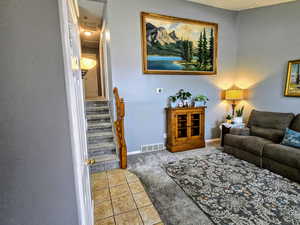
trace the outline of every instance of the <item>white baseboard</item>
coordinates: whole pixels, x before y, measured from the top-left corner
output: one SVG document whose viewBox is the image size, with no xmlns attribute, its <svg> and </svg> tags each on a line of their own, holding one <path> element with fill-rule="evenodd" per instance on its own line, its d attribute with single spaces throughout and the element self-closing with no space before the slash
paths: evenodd
<svg viewBox="0 0 300 225">
<path fill-rule="evenodd" d="M 129 155 L 141 154 L 142 153 L 139 149 L 138 151 L 134 151 L 128 152 L 128 156 Z"/>
<path fill-rule="evenodd" d="M 205 140 L 206 143 L 210 143 L 217 142 L 221 140 L 220 138 L 217 138 L 213 139 L 209 139 Z M 135 151 L 128 152 L 128 155 L 131 155 L 142 154 L 143 152 L 139 150 Z"/>
<path fill-rule="evenodd" d="M 207 143 L 209 143 L 221 141 L 221 139 L 220 138 L 217 138 L 213 139 L 208 139 L 204 141 Z"/>
</svg>

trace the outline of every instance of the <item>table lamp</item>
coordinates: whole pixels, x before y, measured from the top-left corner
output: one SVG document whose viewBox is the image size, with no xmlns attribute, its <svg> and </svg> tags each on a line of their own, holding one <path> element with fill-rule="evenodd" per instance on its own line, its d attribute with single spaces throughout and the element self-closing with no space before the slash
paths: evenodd
<svg viewBox="0 0 300 225">
<path fill-rule="evenodd" d="M 243 100 L 244 98 L 244 90 L 236 88 L 232 88 L 225 91 L 225 100 L 232 101 L 232 115 L 234 116 L 235 113 L 236 101 Z"/>
</svg>

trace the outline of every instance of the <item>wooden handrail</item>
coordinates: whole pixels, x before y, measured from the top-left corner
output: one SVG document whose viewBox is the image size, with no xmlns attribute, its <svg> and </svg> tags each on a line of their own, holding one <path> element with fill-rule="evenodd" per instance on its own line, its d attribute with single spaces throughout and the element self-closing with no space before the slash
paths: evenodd
<svg viewBox="0 0 300 225">
<path fill-rule="evenodd" d="M 125 138 L 124 130 L 124 126 L 125 108 L 124 99 L 119 97 L 118 89 L 115 87 L 113 91 L 115 98 L 116 117 L 116 121 L 114 123 L 117 138 L 119 154 L 120 158 L 120 168 L 124 169 L 127 168 L 127 148 Z"/>
</svg>

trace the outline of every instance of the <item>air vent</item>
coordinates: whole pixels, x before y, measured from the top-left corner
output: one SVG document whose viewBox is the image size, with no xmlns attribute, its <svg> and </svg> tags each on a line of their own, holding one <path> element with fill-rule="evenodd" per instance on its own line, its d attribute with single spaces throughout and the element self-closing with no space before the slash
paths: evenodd
<svg viewBox="0 0 300 225">
<path fill-rule="evenodd" d="M 146 152 L 161 151 L 166 149 L 165 145 L 162 143 L 158 143 L 156 144 L 151 144 L 145 145 L 141 145 L 141 151 L 142 153 Z"/>
</svg>

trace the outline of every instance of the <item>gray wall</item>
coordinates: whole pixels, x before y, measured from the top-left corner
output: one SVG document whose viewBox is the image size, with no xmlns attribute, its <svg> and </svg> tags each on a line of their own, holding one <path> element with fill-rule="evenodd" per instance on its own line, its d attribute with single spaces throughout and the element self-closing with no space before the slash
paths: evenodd
<svg viewBox="0 0 300 225">
<path fill-rule="evenodd" d="M 57 0 L 0 0 L 0 66 L 1 70 L 0 83 L 0 178 L 1 182 L 0 189 L 0 225 L 78 225 L 76 205 L 74 178 L 73 172 L 65 88 L 64 80 L 62 50 L 59 27 L 59 20 Z"/>
<path fill-rule="evenodd" d="M 300 58 L 300 1 L 297 2 L 262 8 L 240 12 L 238 18 L 239 36 L 238 56 L 237 79 L 237 84 L 242 87 L 250 88 L 250 99 L 247 101 L 248 109 L 254 108 L 262 110 L 285 112 L 291 112 L 300 113 L 299 107 L 300 99 L 298 98 L 284 97 L 284 93 L 287 65 L 288 61 Z"/>
<path fill-rule="evenodd" d="M 220 88 L 228 88 L 232 83 L 235 75 L 237 38 L 236 35 L 236 13 L 229 11 L 204 6 L 179 0 L 110 0 L 108 3 L 108 21 L 111 34 L 111 58 L 113 85 L 119 87 L 120 95 L 126 99 L 126 118 L 125 123 L 126 131 L 126 138 L 129 152 L 139 150 L 141 144 L 161 143 L 164 142 L 163 134 L 165 133 L 165 111 L 167 96 L 173 95 L 181 88 L 188 89 L 194 94 L 206 94 L 211 100 L 208 105 L 206 121 L 206 139 L 218 137 L 218 122 L 222 120 L 227 106 L 227 104 L 221 102 L 220 97 Z M 157 13 L 180 17 L 214 22 L 219 24 L 219 71 L 217 76 L 200 76 L 180 75 L 176 76 L 160 75 L 143 75 L 142 69 L 140 15 L 141 11 Z M 156 94 L 156 88 L 164 88 L 163 94 Z"/>
</svg>

